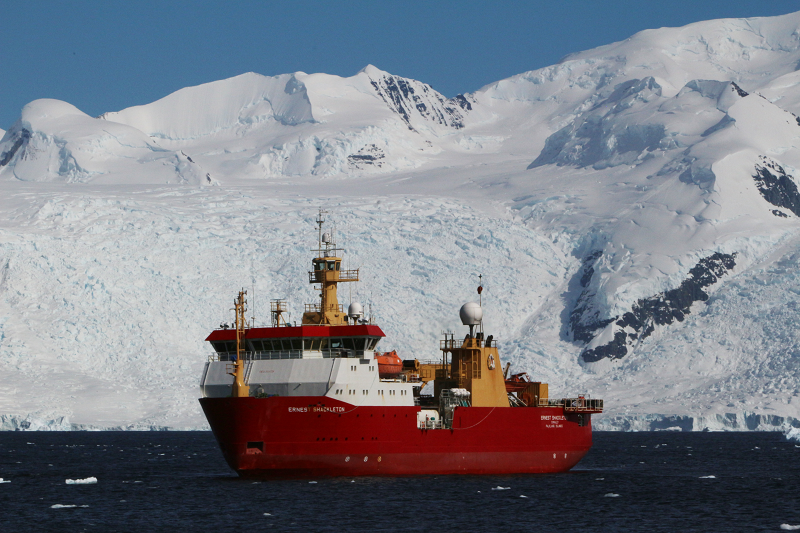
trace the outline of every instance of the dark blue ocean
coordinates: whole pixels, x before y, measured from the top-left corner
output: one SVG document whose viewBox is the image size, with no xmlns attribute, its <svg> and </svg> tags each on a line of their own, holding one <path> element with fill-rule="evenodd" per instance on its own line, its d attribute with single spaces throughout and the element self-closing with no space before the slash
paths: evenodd
<svg viewBox="0 0 800 533">
<path fill-rule="evenodd" d="M 571 473 L 552 475 L 331 479 L 257 482 L 239 479 L 228 469 L 210 432 L 0 432 L 0 476 L 10 483 L 0 483 L 0 531 L 126 531 L 332 531 L 351 532 L 416 531 L 591 532 L 642 531 L 686 532 L 779 531 L 800 525 L 800 443 L 788 441 L 779 433 L 595 433 L 595 447 Z M 97 477 L 97 484 L 67 485 L 64 480 Z"/>
</svg>

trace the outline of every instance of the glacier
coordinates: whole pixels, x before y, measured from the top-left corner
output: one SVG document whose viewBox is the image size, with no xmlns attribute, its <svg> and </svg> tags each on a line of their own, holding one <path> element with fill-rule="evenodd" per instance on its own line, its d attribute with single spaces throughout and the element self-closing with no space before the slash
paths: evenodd
<svg viewBox="0 0 800 533">
<path fill-rule="evenodd" d="M 197 401 L 200 370 L 210 349 L 202 340 L 218 324 L 230 321 L 230 300 L 239 288 L 248 289 L 255 323 L 269 322 L 269 299 L 286 297 L 295 320 L 315 294 L 304 278 L 320 206 L 331 212 L 349 267 L 362 269 L 363 281 L 342 299 L 366 303 L 388 336 L 379 345 L 406 358 L 436 358 L 440 331 L 459 329 L 457 308 L 474 297 L 479 274 L 483 274 L 485 325 L 512 366 L 550 384 L 552 395 L 584 393 L 605 399 L 606 413 L 595 417 L 595 428 L 627 430 L 782 430 L 800 426 L 800 338 L 795 310 L 800 304 L 800 117 L 800 12 L 779 17 L 719 20 L 641 32 L 626 40 L 565 57 L 559 64 L 495 82 L 473 93 L 447 98 L 425 83 L 396 76 L 370 65 L 349 78 L 300 72 L 271 76 L 251 73 L 180 90 L 152 103 L 90 117 L 65 101 L 35 100 L 22 109 L 19 120 L 0 135 L 0 342 L 0 429 L 206 429 Z"/>
</svg>

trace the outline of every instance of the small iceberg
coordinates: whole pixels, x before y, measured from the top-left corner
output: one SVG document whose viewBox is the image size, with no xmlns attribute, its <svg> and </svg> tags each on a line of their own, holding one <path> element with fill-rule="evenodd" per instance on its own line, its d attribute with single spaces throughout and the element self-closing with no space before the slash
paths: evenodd
<svg viewBox="0 0 800 533">
<path fill-rule="evenodd" d="M 510 490 L 511 487 L 507 487 L 497 486 L 497 487 L 490 489 L 493 490 Z"/>
<path fill-rule="evenodd" d="M 0 484 L 6 483 L 10 483 L 10 480 L 4 480 L 4 478 L 0 478 Z"/>
<path fill-rule="evenodd" d="M 307 483 L 312 484 L 317 484 L 317 481 L 310 481 Z"/>
<path fill-rule="evenodd" d="M 263 516 L 272 516 L 271 513 L 263 513 Z"/>
<path fill-rule="evenodd" d="M 780 529 L 783 530 L 800 530 L 800 525 L 792 525 L 784 523 L 785 524 L 781 524 Z"/>
<path fill-rule="evenodd" d="M 66 505 L 60 504 L 55 504 L 51 506 L 52 509 L 73 508 L 79 508 L 77 507 L 83 508 L 87 508 L 90 506 L 86 505 L 76 505 L 70 504 Z"/>
<path fill-rule="evenodd" d="M 606 493 L 604 496 L 604 497 L 613 498 L 619 497 L 621 495 L 614 493 Z"/>
<path fill-rule="evenodd" d="M 528 497 L 524 495 L 520 495 L 520 498 L 525 498 L 527 499 Z"/>
<path fill-rule="evenodd" d="M 699 479 L 716 479 L 716 476 L 712 475 L 709 475 L 705 476 L 700 476 Z"/>
<path fill-rule="evenodd" d="M 89 478 L 73 480 L 71 479 L 67 479 L 65 480 L 66 484 L 74 485 L 77 484 L 96 484 L 97 482 L 97 478 L 95 477 L 87 477 Z"/>
<path fill-rule="evenodd" d="M 800 428 L 791 428 L 786 432 L 785 436 L 787 440 L 789 440 L 800 441 Z"/>
</svg>

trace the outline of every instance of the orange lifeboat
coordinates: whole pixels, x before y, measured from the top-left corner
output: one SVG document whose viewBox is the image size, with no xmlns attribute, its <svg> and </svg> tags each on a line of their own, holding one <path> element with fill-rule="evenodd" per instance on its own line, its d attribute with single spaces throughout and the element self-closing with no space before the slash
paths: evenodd
<svg viewBox="0 0 800 533">
<path fill-rule="evenodd" d="M 378 364 L 379 378 L 393 379 L 396 378 L 402 373 L 403 367 L 403 362 L 397 354 L 395 350 L 382 353 L 376 352 L 375 357 Z"/>
<path fill-rule="evenodd" d="M 507 393 L 523 392 L 531 383 L 531 382 L 527 373 L 519 373 L 511 376 L 511 378 L 505 380 L 505 385 Z"/>
</svg>

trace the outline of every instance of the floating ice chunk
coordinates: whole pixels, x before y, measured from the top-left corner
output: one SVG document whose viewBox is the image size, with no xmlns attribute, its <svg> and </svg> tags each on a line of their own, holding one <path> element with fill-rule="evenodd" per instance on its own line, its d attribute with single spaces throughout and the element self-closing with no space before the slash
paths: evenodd
<svg viewBox="0 0 800 533">
<path fill-rule="evenodd" d="M 613 493 L 607 493 L 603 496 L 605 497 L 614 498 L 621 496 L 619 494 Z"/>
<path fill-rule="evenodd" d="M 524 495 L 520 495 L 520 498 L 525 498 L 527 499 L 528 497 Z"/>
<path fill-rule="evenodd" d="M 785 436 L 787 440 L 791 440 L 800 441 L 800 428 L 790 428 L 786 434 L 785 435 Z"/>
<path fill-rule="evenodd" d="M 705 476 L 700 476 L 699 479 L 716 479 L 716 476 L 712 475 L 709 475 Z"/>
<path fill-rule="evenodd" d="M 74 485 L 75 484 L 96 484 L 97 482 L 97 478 L 95 477 L 87 477 L 89 478 L 73 480 L 71 479 L 66 479 L 66 484 Z"/>
<path fill-rule="evenodd" d="M 4 480 L 4 478 L 0 478 L 0 484 L 5 483 L 10 483 L 10 480 Z"/>
<path fill-rule="evenodd" d="M 316 481 L 309 481 L 309 484 L 315 484 L 318 482 Z"/>
<path fill-rule="evenodd" d="M 604 478 L 596 478 L 596 480 L 604 480 Z"/>
<path fill-rule="evenodd" d="M 90 506 L 88 505 L 80 505 L 69 504 L 65 505 L 61 504 L 55 504 L 51 506 L 52 509 L 71 508 L 79 508 L 77 507 L 83 508 L 87 508 Z"/>
<path fill-rule="evenodd" d="M 263 513 L 263 516 L 272 516 L 271 513 Z"/>
<path fill-rule="evenodd" d="M 510 488 L 511 487 L 507 487 L 497 486 L 497 487 L 490 489 L 493 490 L 509 490 Z"/>
<path fill-rule="evenodd" d="M 781 524 L 780 529 L 783 530 L 800 530 L 800 525 L 793 525 L 787 524 L 783 523 L 785 524 Z"/>
</svg>

